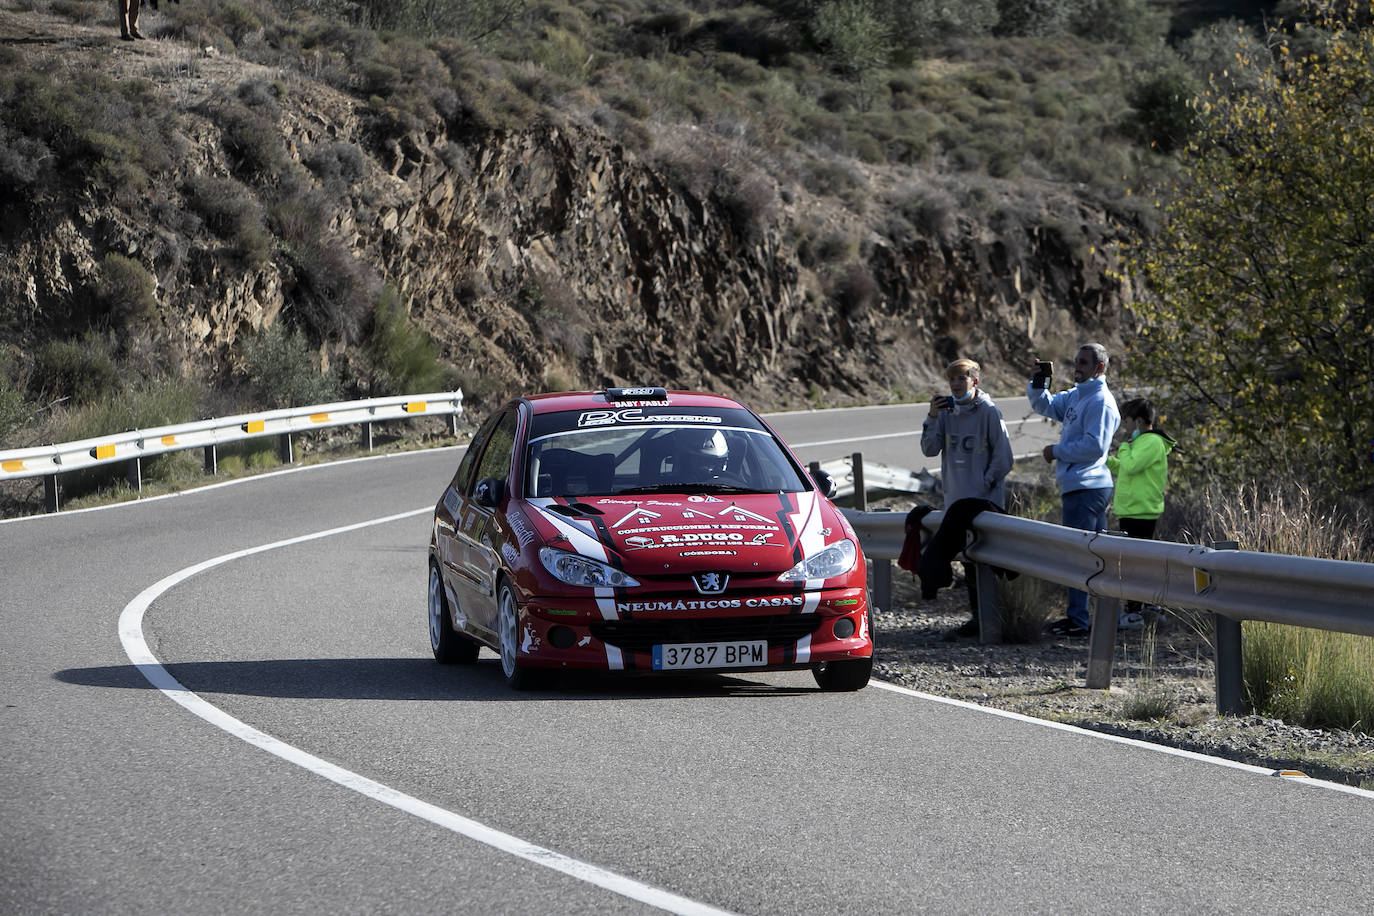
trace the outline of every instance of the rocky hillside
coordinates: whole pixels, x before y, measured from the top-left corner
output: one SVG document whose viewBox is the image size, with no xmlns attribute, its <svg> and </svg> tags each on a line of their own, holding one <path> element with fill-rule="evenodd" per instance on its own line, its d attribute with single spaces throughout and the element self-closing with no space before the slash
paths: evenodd
<svg viewBox="0 0 1374 916">
<path fill-rule="evenodd" d="M 1120 339 L 1129 292 L 1113 279 L 1115 230 L 1100 206 L 1057 185 L 979 179 L 986 206 L 976 215 L 953 206 L 941 175 L 913 167 L 851 165 L 868 201 L 858 208 L 807 191 L 783 169 L 668 124 L 655 127 L 654 148 L 692 150 L 697 161 L 731 168 L 744 179 L 686 181 L 656 158 L 623 147 L 571 106 L 533 119 L 524 130 L 455 132 L 442 121 L 381 124 L 366 102 L 293 70 L 271 68 L 171 37 L 124 44 L 112 25 L 88 26 L 11 7 L 0 9 L 7 79 L 30 70 L 132 84 L 164 114 L 166 163 L 108 194 L 70 163 L 58 197 L 0 203 L 0 331 L 17 359 L 43 341 L 95 324 L 117 331 L 130 353 L 145 353 L 184 377 L 214 381 L 235 363 L 243 338 L 284 319 L 308 327 L 323 365 L 348 366 L 366 326 L 368 309 L 383 284 L 395 290 L 414 323 L 432 335 L 455 380 L 480 402 L 515 391 L 632 382 L 708 388 L 739 394 L 759 407 L 923 397 L 945 361 L 964 354 L 985 362 L 993 389 L 1014 389 L 1033 352 L 1066 359 L 1079 338 Z M 119 310 L 100 289 L 102 268 L 113 254 L 132 260 L 154 279 L 147 307 Z M 930 206 L 896 219 L 888 203 L 923 188 Z M 271 206 L 278 240 L 264 244 L 252 213 Z"/>
</svg>

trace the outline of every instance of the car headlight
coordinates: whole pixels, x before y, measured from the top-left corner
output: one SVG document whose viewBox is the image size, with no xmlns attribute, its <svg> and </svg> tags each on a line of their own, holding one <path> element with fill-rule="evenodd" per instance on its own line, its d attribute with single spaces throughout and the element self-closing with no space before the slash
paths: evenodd
<svg viewBox="0 0 1374 916">
<path fill-rule="evenodd" d="M 846 574 L 854 568 L 857 556 L 857 550 L 853 540 L 846 539 L 834 543 L 798 564 L 778 577 L 780 581 L 794 582 L 816 579 L 827 579 Z"/>
<path fill-rule="evenodd" d="M 560 581 L 569 585 L 591 587 L 634 587 L 640 584 L 637 580 L 618 569 L 607 564 L 565 551 L 544 546 L 539 553 L 541 561 L 548 572 Z"/>
</svg>

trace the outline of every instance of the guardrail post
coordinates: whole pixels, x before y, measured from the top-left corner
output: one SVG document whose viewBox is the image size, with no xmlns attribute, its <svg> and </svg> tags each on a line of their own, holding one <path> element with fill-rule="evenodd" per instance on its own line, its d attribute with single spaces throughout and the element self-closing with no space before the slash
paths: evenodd
<svg viewBox="0 0 1374 916">
<path fill-rule="evenodd" d="M 872 597 L 872 603 L 877 609 L 890 612 L 892 599 L 892 561 L 887 558 L 875 558 L 870 560 L 873 586 L 870 593 Z M 874 510 L 881 512 L 891 512 L 890 508 L 885 507 Z M 870 628 L 872 628 L 872 619 L 870 615 Z"/>
<path fill-rule="evenodd" d="M 126 470 L 126 478 L 130 488 L 134 490 L 141 495 L 141 458 L 136 456 L 129 461 Z"/>
<path fill-rule="evenodd" d="M 458 414 L 452 412 L 448 417 L 448 425 L 450 434 L 456 438 L 459 434 Z"/>
<path fill-rule="evenodd" d="M 1121 608 L 1121 600 L 1104 596 L 1097 596 L 1092 599 L 1092 613 L 1090 635 L 1090 648 L 1086 685 L 1090 689 L 1109 689 L 1111 681 L 1116 632 Z"/>
<path fill-rule="evenodd" d="M 59 511 L 60 495 L 60 487 L 58 474 L 44 475 L 44 503 L 46 512 L 53 513 Z"/>
<path fill-rule="evenodd" d="M 278 440 L 278 456 L 280 461 L 284 464 L 291 464 L 293 460 L 291 433 L 281 433 Z"/>
<path fill-rule="evenodd" d="M 854 508 L 859 511 L 867 511 L 867 501 L 863 470 L 862 452 L 854 452 L 851 457 L 854 488 Z"/>
<path fill-rule="evenodd" d="M 364 421 L 361 425 L 361 430 L 360 447 L 369 452 L 373 451 L 373 444 L 372 425 L 370 421 Z"/>
<path fill-rule="evenodd" d="M 215 444 L 209 444 L 204 447 L 204 473 L 211 475 L 217 475 L 217 449 Z"/>
<path fill-rule="evenodd" d="M 982 645 L 1001 642 L 1002 638 L 1001 604 L 995 576 L 992 566 L 980 563 L 971 564 L 974 573 L 977 601 L 977 609 L 976 613 L 979 624 L 979 641 Z"/>
<path fill-rule="evenodd" d="M 1244 715 L 1249 712 L 1244 693 L 1242 627 L 1239 621 L 1213 612 L 1216 641 L 1216 704 L 1219 715 Z M 1236 550 L 1239 546 L 1237 540 L 1214 542 L 1208 546 L 1215 550 Z"/>
</svg>

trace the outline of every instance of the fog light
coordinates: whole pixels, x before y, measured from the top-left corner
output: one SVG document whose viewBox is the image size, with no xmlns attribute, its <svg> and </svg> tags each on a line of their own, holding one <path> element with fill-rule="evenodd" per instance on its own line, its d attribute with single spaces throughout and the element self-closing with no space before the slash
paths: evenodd
<svg viewBox="0 0 1374 916">
<path fill-rule="evenodd" d="M 856 628 L 853 620 L 848 617 L 843 617 L 836 620 L 833 626 L 833 631 L 836 638 L 841 639 L 845 639 L 851 637 L 854 633 Z"/>
<path fill-rule="evenodd" d="M 566 649 L 572 647 L 576 640 L 576 633 L 570 628 L 564 626 L 556 625 L 547 630 L 547 637 L 549 641 L 555 648 L 562 649 Z"/>
</svg>

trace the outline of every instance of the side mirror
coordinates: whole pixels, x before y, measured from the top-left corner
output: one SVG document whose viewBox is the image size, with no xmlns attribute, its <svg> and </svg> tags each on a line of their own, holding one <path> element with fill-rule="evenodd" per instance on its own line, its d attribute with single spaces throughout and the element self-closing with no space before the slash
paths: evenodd
<svg viewBox="0 0 1374 916">
<path fill-rule="evenodd" d="M 474 501 L 479 505 L 489 508 L 496 508 L 500 503 L 504 495 L 504 481 L 496 478 L 484 478 L 479 480 L 474 489 Z"/>
<path fill-rule="evenodd" d="M 835 491 L 835 485 L 832 476 L 817 464 L 810 467 L 810 472 L 820 491 L 824 496 L 828 498 L 832 497 Z"/>
</svg>

